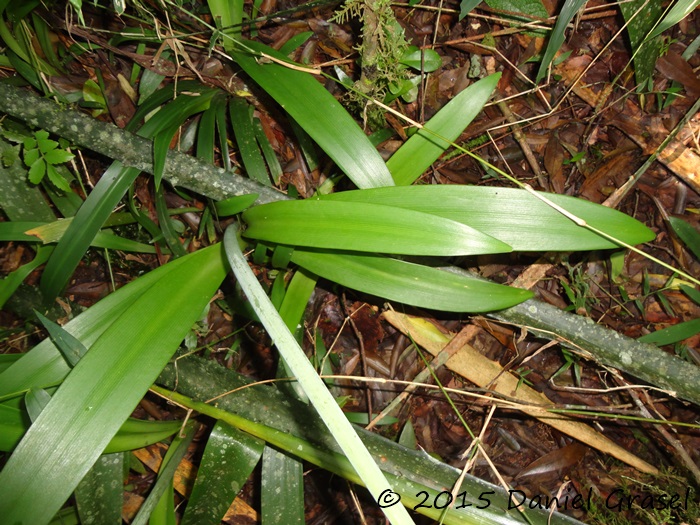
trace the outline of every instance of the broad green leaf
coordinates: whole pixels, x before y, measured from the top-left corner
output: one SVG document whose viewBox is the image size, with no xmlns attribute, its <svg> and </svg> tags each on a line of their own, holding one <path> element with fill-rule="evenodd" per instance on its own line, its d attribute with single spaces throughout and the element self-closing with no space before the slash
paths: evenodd
<svg viewBox="0 0 700 525">
<path fill-rule="evenodd" d="M 44 156 L 46 161 L 52 164 L 60 164 L 65 163 L 69 161 L 74 158 L 73 154 L 67 151 L 58 149 L 54 149 L 48 152 Z"/>
<path fill-rule="evenodd" d="M 655 344 L 661 346 L 682 341 L 700 333 L 700 318 L 677 324 L 664 329 L 653 332 L 636 339 L 641 342 Z"/>
<path fill-rule="evenodd" d="M 540 82 L 546 75 L 549 67 L 556 53 L 560 50 L 565 38 L 565 34 L 568 24 L 585 3 L 587 0 L 566 0 L 558 16 L 554 27 L 549 37 L 548 44 L 541 62 L 536 78 L 536 82 Z"/>
<path fill-rule="evenodd" d="M 309 199 L 301 201 L 281 201 L 253 207 L 243 213 L 243 218 L 249 224 L 244 236 L 251 238 L 289 245 L 371 252 L 418 255 L 467 255 L 489 253 L 502 253 L 512 251 L 509 246 L 463 224 L 434 215 L 397 207 L 374 204 Z"/>
<path fill-rule="evenodd" d="M 216 211 L 219 216 L 228 216 L 238 214 L 251 206 L 258 198 L 258 194 L 246 194 L 248 195 L 235 196 L 222 201 L 219 201 L 214 204 Z"/>
<path fill-rule="evenodd" d="M 355 121 L 333 96 L 312 75 L 275 63 L 260 63 L 255 54 L 244 51 L 235 51 L 232 56 L 245 72 L 287 111 L 291 116 L 335 162 L 342 171 L 360 188 L 365 188 L 394 185 L 391 176 L 382 158 Z M 246 41 L 244 46 L 257 54 L 264 53 L 284 62 L 288 62 L 287 57 L 272 49 L 256 42 Z"/>
<path fill-rule="evenodd" d="M 635 79 L 641 90 L 645 90 L 651 87 L 650 85 L 656 61 L 660 53 L 661 43 L 658 38 L 646 39 L 647 35 L 660 17 L 663 5 L 659 2 L 643 0 L 633 0 L 628 2 L 623 2 L 619 6 L 627 25 L 627 31 L 634 56 Z"/>
<path fill-rule="evenodd" d="M 198 474 L 188 501 L 186 511 L 181 525 L 199 525 L 205 523 L 215 524 L 221 521 L 235 498 L 258 463 L 265 443 L 219 420 L 209 436 L 198 470 Z"/>
<path fill-rule="evenodd" d="M 183 263 L 177 266 L 145 292 L 106 329 L 71 372 L 16 448 L 0 474 L 0 515 L 10 523 L 20 522 L 38 525 L 49 522 L 97 459 L 175 351 L 187 332 L 197 319 L 225 276 L 226 266 L 221 257 L 221 247 L 217 245 L 182 258 Z"/>
<path fill-rule="evenodd" d="M 372 495 L 376 499 L 386 490 L 391 488 L 383 474 L 332 396 L 309 362 L 308 359 L 261 287 L 241 251 L 234 226 L 229 226 L 224 235 L 224 244 L 229 262 L 237 279 L 290 370 L 300 383 L 305 393 L 357 473 Z M 413 523 L 405 508 L 401 505 L 382 509 L 387 517 L 394 525 L 403 525 Z"/>
<path fill-rule="evenodd" d="M 101 455 L 96 462 L 75 490 L 76 505 L 80 516 L 83 523 L 98 523 L 102 525 L 122 525 L 121 513 L 124 497 L 123 468 L 124 470 L 124 453 L 114 453 Z"/>
<path fill-rule="evenodd" d="M 64 325 L 63 329 L 70 333 L 88 347 L 148 290 L 161 280 L 167 280 L 169 274 L 179 268 L 190 259 L 184 257 L 158 268 L 135 280 L 98 302 L 89 309 Z M 0 397 L 22 392 L 32 387 L 46 387 L 60 383 L 71 369 L 51 339 L 46 339 L 28 352 L 18 361 L 0 375 Z"/>
<path fill-rule="evenodd" d="M 439 216 L 468 225 L 511 246 L 514 251 L 572 251 L 616 248 L 616 245 L 579 226 L 551 207 L 524 190 L 509 188 L 455 185 L 430 185 L 342 192 L 324 196 L 320 200 L 379 204 L 410 209 Z M 654 233 L 640 222 L 618 211 L 577 198 L 545 193 L 546 197 L 556 204 L 583 219 L 589 224 L 631 245 L 649 241 L 654 238 Z"/>
<path fill-rule="evenodd" d="M 674 231 L 678 236 L 692 252 L 699 261 L 700 259 L 700 233 L 691 225 L 682 219 L 670 216 L 669 221 Z"/>
<path fill-rule="evenodd" d="M 437 70 L 442 64 L 442 59 L 438 53 L 431 49 L 420 49 L 416 46 L 410 46 L 400 60 L 401 63 L 414 69 L 420 71 L 427 73 Z"/>
<path fill-rule="evenodd" d="M 668 12 L 647 38 L 650 40 L 660 35 L 665 31 L 678 23 L 685 18 L 700 5 L 700 0 L 678 0 Z"/>
<path fill-rule="evenodd" d="M 397 186 L 409 185 L 419 178 L 432 163 L 455 141 L 468 125 L 480 112 L 490 97 L 497 84 L 500 77 L 499 73 L 480 80 L 461 92 L 447 104 L 416 133 L 390 157 L 386 164 L 394 179 Z"/>
<path fill-rule="evenodd" d="M 302 462 L 295 458 L 268 446 L 264 449 L 261 474 L 262 481 L 261 496 L 261 524 L 266 525 L 304 525 L 305 521 L 304 504 L 304 471 Z"/>
<path fill-rule="evenodd" d="M 322 277 L 357 290 L 393 301 L 420 307 L 444 311 L 463 312 L 481 312 L 497 310 L 513 306 L 533 296 L 531 292 L 490 282 L 462 276 L 434 268 L 395 259 L 373 255 L 362 255 L 338 252 L 338 253 L 296 249 L 291 257 L 293 262 Z"/>
</svg>

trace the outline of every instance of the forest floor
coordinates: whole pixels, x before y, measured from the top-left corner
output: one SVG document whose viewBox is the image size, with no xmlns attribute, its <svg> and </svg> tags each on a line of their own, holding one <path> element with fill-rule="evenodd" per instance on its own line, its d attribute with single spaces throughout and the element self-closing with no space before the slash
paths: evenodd
<svg viewBox="0 0 700 525">
<path fill-rule="evenodd" d="M 697 230 L 700 226 L 700 196 L 690 170 L 673 165 L 673 159 L 654 162 L 624 195 L 618 191 L 673 130 L 700 95 L 700 54 L 685 61 L 680 55 L 698 35 L 698 10 L 673 28 L 667 49 L 657 62 L 651 90 L 637 93 L 630 49 L 616 5 L 590 1 L 560 52 L 569 52 L 539 85 L 532 83 L 545 39 L 512 26 L 497 12 L 482 5 L 460 21 L 457 3 L 427 0 L 419 5 L 395 5 L 393 11 L 411 45 L 436 51 L 441 59 L 435 70 L 421 79 L 413 101 L 398 100 L 393 107 L 409 118 L 424 123 L 460 91 L 485 74 L 501 71 L 496 97 L 456 141 L 532 187 L 606 204 L 640 220 L 657 233 L 642 250 L 693 275 L 700 275 L 700 262 L 669 227 L 668 217 L 681 217 Z M 469 472 L 494 483 L 500 478 L 529 496 L 593 493 L 594 508 L 567 511 L 586 523 L 700 523 L 698 482 L 689 472 L 689 463 L 699 463 L 700 435 L 698 428 L 665 427 L 620 418 L 583 417 L 609 439 L 661 470 L 659 477 L 643 474 L 522 413 L 500 410 L 491 416 L 486 402 L 460 399 L 455 404 L 469 427 L 479 434 L 492 463 L 479 458 Z M 533 272 L 540 272 L 528 285 L 540 300 L 576 313 L 633 338 L 700 316 L 700 308 L 671 281 L 672 273 L 635 253 L 626 253 L 624 260 L 612 259 L 610 251 L 578 254 L 516 255 L 486 257 L 467 261 L 470 268 L 501 283 L 521 282 Z M 621 388 L 637 382 L 530 335 L 527 327 L 508 325 L 483 317 L 412 311 L 428 319 L 446 333 L 458 333 L 469 327 L 467 343 L 558 405 L 591 407 L 614 416 L 643 416 L 690 423 L 700 422 L 700 409 L 662 392 Z M 380 316 L 384 306 L 374 298 L 321 282 L 305 315 L 307 350 L 319 336 L 334 355 L 332 373 L 338 375 L 411 381 L 425 366 L 406 338 Z M 330 22 L 338 5 L 330 4 L 310 8 L 273 0 L 262 3 L 260 13 L 271 17 L 244 32 L 277 49 L 304 31 L 313 33 L 292 58 L 310 66 L 322 66 L 356 79 L 362 74 L 356 60 L 362 25 L 356 20 Z M 88 79 L 97 81 L 97 71 L 106 90 L 106 111 L 97 117 L 123 126 L 136 110 L 120 79 L 128 78 L 139 48 L 128 41 L 108 46 L 107 38 L 133 23 L 85 4 L 86 28 L 68 32 L 59 12 L 49 15 L 57 39 L 98 43 L 102 49 L 81 54 L 68 74 L 51 80 L 65 92 L 82 91 Z M 470 435 L 442 394 L 421 391 L 405 400 L 392 423 L 376 430 L 391 439 L 414 432 L 415 445 L 461 469 Z M 201 340 L 224 365 L 260 380 L 274 378 L 277 359 L 265 332 L 212 302 L 208 323 L 209 333 Z M 168 261 L 165 255 L 132 255 L 108 261 L 95 249 L 84 258 L 65 293 L 71 304 L 87 307 L 139 275 Z M 381 523 L 381 513 L 370 504 L 356 506 L 343 482 L 320 470 L 306 477 L 306 523 L 360 523 L 359 507 L 367 523 Z M 273 112 L 261 108 L 256 112 L 284 171 L 277 187 L 310 197 L 328 176 L 323 167 L 309 172 L 302 166 L 299 145 Z M 193 78 L 230 90 L 240 88 L 231 65 L 184 39 L 169 47 L 183 57 L 177 72 L 168 73 L 165 82 Z M 497 175 L 456 150 L 444 155 L 417 183 L 500 185 Z M 396 396 L 396 390 L 356 381 L 336 393 L 348 396 L 345 410 L 377 414 Z M 35 330 L 28 332 L 21 316 L 3 311 L 2 322 L 8 330 L 3 347 L 24 351 L 43 336 Z M 0 272 L 6 275 L 28 259 L 25 246 L 16 243 L 0 246 Z M 700 366 L 700 333 L 663 349 Z M 384 117 L 393 134 L 378 147 L 387 158 L 405 139 L 405 124 L 388 112 Z M 138 505 L 154 474 L 132 472 L 125 514 Z M 675 143 L 700 155 L 700 120 L 696 117 L 676 135 Z M 135 183 L 135 199 L 156 220 L 153 186 L 145 176 Z M 650 509 L 648 496 L 659 503 L 661 495 L 679 494 L 683 502 L 690 487 L 689 508 Z M 154 397 L 143 400 L 138 411 L 156 418 L 169 418 L 173 409 Z M 105 168 L 104 158 L 84 152 L 85 178 L 96 182 Z M 474 385 L 443 367 L 436 374 L 444 387 L 467 390 Z M 180 236 L 199 244 L 197 214 L 177 217 L 185 227 Z M 362 120 L 363 108 L 330 80 L 326 87 Z M 168 189 L 165 197 L 170 208 L 207 205 Z M 179 15 L 158 23 L 171 24 L 184 34 L 197 31 L 197 23 Z M 620 499 L 607 510 L 603 502 L 618 489 L 640 497 L 633 506 Z M 240 495 L 252 510 L 256 507 L 253 480 Z M 228 523 L 245 523 L 252 518 L 233 514 Z M 261 281 L 273 286 L 266 269 L 258 268 Z M 28 277 L 28 285 L 39 282 L 41 268 Z M 543 3 L 552 15 L 557 6 L 551 0 Z"/>
</svg>

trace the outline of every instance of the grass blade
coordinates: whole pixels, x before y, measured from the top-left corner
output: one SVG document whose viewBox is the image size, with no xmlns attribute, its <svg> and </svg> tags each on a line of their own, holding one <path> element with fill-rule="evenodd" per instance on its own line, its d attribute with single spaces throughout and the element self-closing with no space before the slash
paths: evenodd
<svg viewBox="0 0 700 525">
<path fill-rule="evenodd" d="M 221 249 L 219 245 L 182 258 L 183 264 L 175 266 L 141 296 L 102 334 L 72 371 L 21 441 L 0 474 L 0 486 L 5 487 L 0 496 L 0 514 L 9 523 L 21 522 L 39 525 L 49 522 L 99 456 L 177 348 L 187 331 L 195 322 L 225 276 L 226 268 L 221 256 Z"/>
<path fill-rule="evenodd" d="M 500 72 L 480 80 L 463 91 L 448 103 L 415 134 L 389 158 L 386 164 L 397 186 L 409 185 L 419 178 L 428 167 L 455 141 L 468 125 L 481 111 L 493 92 L 500 78 Z"/>
<path fill-rule="evenodd" d="M 510 246 L 461 223 L 430 214 L 399 207 L 365 203 L 309 199 L 301 201 L 280 201 L 250 208 L 242 214 L 248 225 L 245 236 L 251 238 L 283 244 L 332 249 L 414 255 L 466 255 L 511 252 Z"/>
<path fill-rule="evenodd" d="M 235 51 L 232 56 L 245 72 L 288 112 L 291 116 L 335 162 L 340 169 L 360 188 L 390 186 L 394 184 L 388 169 L 380 155 L 354 120 L 333 96 L 310 74 L 283 66 L 277 63 L 260 64 L 253 52 Z M 272 49 L 256 42 L 246 41 L 245 46 L 257 54 L 263 53 L 283 62 L 288 62 L 287 57 Z"/>
</svg>

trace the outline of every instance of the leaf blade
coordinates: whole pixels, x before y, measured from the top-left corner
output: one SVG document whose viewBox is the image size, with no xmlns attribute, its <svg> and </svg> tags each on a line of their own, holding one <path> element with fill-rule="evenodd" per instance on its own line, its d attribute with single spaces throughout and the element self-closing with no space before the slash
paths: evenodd
<svg viewBox="0 0 700 525">
<path fill-rule="evenodd" d="M 398 207 L 364 203 L 309 199 L 301 201 L 280 201 L 250 208 L 242 214 L 248 226 L 244 236 L 271 242 L 319 248 L 414 255 L 470 255 L 488 253 L 503 253 L 511 251 L 510 246 L 463 224 L 434 215 Z"/>
</svg>

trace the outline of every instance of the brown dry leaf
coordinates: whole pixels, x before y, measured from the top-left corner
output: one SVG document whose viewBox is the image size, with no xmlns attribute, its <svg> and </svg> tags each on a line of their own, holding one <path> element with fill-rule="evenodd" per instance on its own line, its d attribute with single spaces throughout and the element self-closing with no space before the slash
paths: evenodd
<svg viewBox="0 0 700 525">
<path fill-rule="evenodd" d="M 639 155 L 638 150 L 630 151 L 614 152 L 606 157 L 605 162 L 595 170 L 592 174 L 587 177 L 580 190 L 580 194 L 589 200 L 598 203 L 602 202 L 605 196 L 604 188 L 617 188 L 635 172 Z"/>
<path fill-rule="evenodd" d="M 565 153 L 558 136 L 558 133 L 554 132 L 550 137 L 547 143 L 544 154 L 544 165 L 549 177 L 550 183 L 554 192 L 558 194 L 563 194 L 565 189 L 565 178 L 563 172 L 563 162 L 565 158 Z"/>
<path fill-rule="evenodd" d="M 697 98 L 700 94 L 700 81 L 693 70 L 689 63 L 685 60 L 677 53 L 673 51 L 669 51 L 666 55 L 660 56 L 656 63 L 656 69 L 669 79 L 674 80 L 682 84 L 688 94 L 691 98 Z"/>
<path fill-rule="evenodd" d="M 659 474 L 657 469 L 583 423 L 571 419 L 565 416 L 548 412 L 547 407 L 555 406 L 547 397 L 526 385 L 520 383 L 517 377 L 503 370 L 499 363 L 490 360 L 468 345 L 464 345 L 458 352 L 447 361 L 446 367 L 480 387 L 489 389 L 522 402 L 524 406 L 517 407 L 523 412 L 584 443 L 589 446 L 608 454 L 646 473 Z M 424 348 L 434 356 L 441 352 L 451 338 L 441 332 L 427 320 L 390 311 L 383 313 L 384 319 Z"/>
<path fill-rule="evenodd" d="M 197 473 L 197 467 L 193 464 L 187 458 L 183 458 L 177 468 L 174 478 L 174 489 L 180 494 L 187 497 L 190 492 Z M 136 450 L 132 453 L 152 471 L 158 472 L 164 456 L 167 450 L 167 445 L 160 443 L 141 449 Z"/>
<path fill-rule="evenodd" d="M 550 452 L 539 458 L 531 463 L 516 476 L 518 480 L 526 477 L 541 476 L 551 474 L 570 469 L 578 463 L 583 457 L 587 449 L 585 446 L 579 443 L 573 443 L 562 448 Z"/>
</svg>

